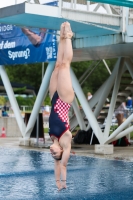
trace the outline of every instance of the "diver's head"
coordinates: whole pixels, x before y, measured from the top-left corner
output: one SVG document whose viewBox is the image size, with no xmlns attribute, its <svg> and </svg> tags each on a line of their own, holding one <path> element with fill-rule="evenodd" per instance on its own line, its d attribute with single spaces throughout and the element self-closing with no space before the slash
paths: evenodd
<svg viewBox="0 0 133 200">
<path fill-rule="evenodd" d="M 62 158 L 63 149 L 59 146 L 61 145 L 56 144 L 52 144 L 50 147 L 50 151 L 52 156 L 55 160 L 61 160 Z"/>
</svg>

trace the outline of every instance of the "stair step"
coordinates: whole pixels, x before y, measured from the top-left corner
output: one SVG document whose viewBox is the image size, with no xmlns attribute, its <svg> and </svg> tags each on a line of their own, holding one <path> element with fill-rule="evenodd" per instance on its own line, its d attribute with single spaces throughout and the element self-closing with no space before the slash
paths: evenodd
<svg viewBox="0 0 133 200">
<path fill-rule="evenodd" d="M 118 95 L 116 96 L 123 97 L 128 97 L 129 95 L 129 93 L 125 91 L 118 93 Z"/>
</svg>

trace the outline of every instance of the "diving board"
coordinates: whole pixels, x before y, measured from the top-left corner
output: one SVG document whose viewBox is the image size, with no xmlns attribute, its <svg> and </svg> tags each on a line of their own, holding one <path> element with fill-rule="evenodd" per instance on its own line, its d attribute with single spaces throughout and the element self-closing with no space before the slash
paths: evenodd
<svg viewBox="0 0 133 200">
<path fill-rule="evenodd" d="M 122 36 L 122 23 L 123 17 L 122 15 L 108 14 L 103 13 L 91 12 L 82 10 L 67 8 L 58 6 L 54 6 L 25 3 L 18 4 L 3 8 L 0 9 L 0 23 L 13 24 L 17 25 L 20 27 L 31 27 L 44 28 L 58 30 L 60 29 L 60 24 L 65 21 L 69 21 L 71 25 L 72 29 L 74 33 L 74 38 L 73 42 L 74 54 L 73 61 L 96 60 L 103 58 L 106 59 L 121 56 L 119 55 L 125 56 L 130 55 L 131 57 L 133 39 L 124 34 Z M 131 17 L 130 20 L 130 25 L 133 20 Z"/>
</svg>

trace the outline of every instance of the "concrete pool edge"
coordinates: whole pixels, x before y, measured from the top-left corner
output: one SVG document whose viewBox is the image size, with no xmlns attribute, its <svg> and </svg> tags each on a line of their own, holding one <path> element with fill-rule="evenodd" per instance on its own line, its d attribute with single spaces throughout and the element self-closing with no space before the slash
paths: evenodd
<svg viewBox="0 0 133 200">
<path fill-rule="evenodd" d="M 114 147 L 114 153 L 110 155 L 107 155 L 95 154 L 94 149 L 94 145 L 90 146 L 91 145 L 82 145 L 72 144 L 72 149 L 71 151 L 73 155 L 76 155 L 90 157 L 96 158 L 111 159 L 120 160 L 129 162 L 133 162 L 133 145 L 125 147 Z M 49 152 L 49 148 L 48 147 L 50 146 L 51 142 L 46 140 L 46 148 L 42 147 L 44 148 L 38 147 L 40 148 L 34 147 L 19 146 L 19 138 L 12 138 L 6 137 L 8 138 L 0 138 L 0 147 L 14 148 L 23 149 L 32 150 L 36 151 Z"/>
</svg>

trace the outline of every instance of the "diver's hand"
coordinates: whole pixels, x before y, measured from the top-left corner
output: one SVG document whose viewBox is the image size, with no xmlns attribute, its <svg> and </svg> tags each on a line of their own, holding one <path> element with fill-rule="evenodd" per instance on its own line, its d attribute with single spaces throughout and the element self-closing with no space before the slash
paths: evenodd
<svg viewBox="0 0 133 200">
<path fill-rule="evenodd" d="M 63 188 L 62 187 L 60 180 L 57 180 L 56 183 L 56 185 L 59 191 Z"/>
<path fill-rule="evenodd" d="M 62 189 L 66 189 L 67 188 L 66 181 L 67 180 L 62 180 L 61 185 L 62 185 Z"/>
</svg>

